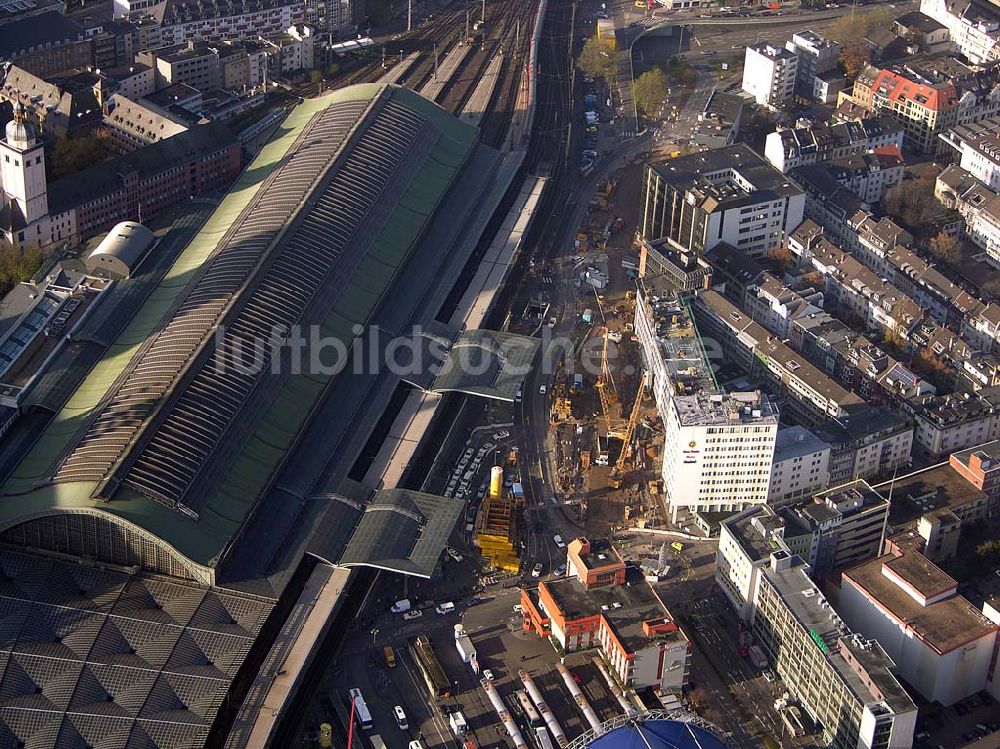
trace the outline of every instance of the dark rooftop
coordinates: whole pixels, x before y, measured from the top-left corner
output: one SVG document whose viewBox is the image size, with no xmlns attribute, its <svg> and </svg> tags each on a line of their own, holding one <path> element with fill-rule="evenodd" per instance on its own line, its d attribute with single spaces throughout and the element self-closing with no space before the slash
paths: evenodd
<svg viewBox="0 0 1000 749">
<path fill-rule="evenodd" d="M 878 485 L 873 488 L 885 496 L 891 496 L 889 524 L 896 528 L 912 523 L 929 512 L 943 508 L 960 508 L 977 501 L 986 501 L 986 495 L 963 477 L 947 463 L 942 463 Z"/>
<path fill-rule="evenodd" d="M 575 577 L 543 582 L 568 620 L 603 615 L 622 644 L 628 651 L 635 652 L 649 643 L 651 639 L 673 639 L 684 638 L 680 631 L 650 637 L 642 630 L 645 621 L 672 619 L 662 602 L 646 581 L 638 568 L 629 566 L 626 570 L 626 584 L 587 589 Z"/>
<path fill-rule="evenodd" d="M 900 26 L 906 28 L 914 28 L 923 33 L 927 34 L 946 29 L 944 25 L 927 15 L 919 11 L 912 11 L 903 15 L 896 19 L 896 23 Z"/>
<path fill-rule="evenodd" d="M 100 163 L 78 173 L 58 180 L 50 185 L 48 191 L 48 201 L 50 213 L 57 214 L 104 195 L 112 194 L 122 188 L 122 175 L 137 171 L 141 180 L 164 172 L 234 144 L 237 140 L 226 126 L 218 123 L 209 123 L 197 126 L 171 137 L 115 158 Z"/>
<path fill-rule="evenodd" d="M 49 11 L 44 13 L 8 23 L 0 26 L 0 59 L 8 60 L 25 54 L 33 48 L 45 47 L 46 45 L 59 46 L 69 41 L 82 40 L 84 29 L 80 24 L 58 11 Z"/>
</svg>

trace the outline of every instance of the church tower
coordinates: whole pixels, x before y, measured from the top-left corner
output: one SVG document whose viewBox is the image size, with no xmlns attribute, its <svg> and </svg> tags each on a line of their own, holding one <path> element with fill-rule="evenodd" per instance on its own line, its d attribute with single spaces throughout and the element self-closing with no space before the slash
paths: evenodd
<svg viewBox="0 0 1000 749">
<path fill-rule="evenodd" d="M 19 211 L 24 225 L 29 225 L 47 216 L 48 212 L 44 149 L 43 144 L 36 141 L 33 126 L 27 120 L 23 106 L 19 101 L 15 106 L 13 120 L 7 124 L 5 138 L 0 143 L 0 181 L 6 200 L 12 211 Z"/>
</svg>

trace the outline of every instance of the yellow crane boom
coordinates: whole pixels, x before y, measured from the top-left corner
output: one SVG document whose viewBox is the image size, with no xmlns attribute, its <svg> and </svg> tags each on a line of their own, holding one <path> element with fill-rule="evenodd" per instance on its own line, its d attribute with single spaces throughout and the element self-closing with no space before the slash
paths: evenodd
<svg viewBox="0 0 1000 749">
<path fill-rule="evenodd" d="M 614 488 L 619 488 L 625 464 L 631 454 L 631 444 L 641 407 L 642 399 L 644 395 L 647 382 L 648 374 L 644 374 L 640 382 L 626 428 L 621 451 L 618 459 L 610 475 L 610 480 Z"/>
</svg>

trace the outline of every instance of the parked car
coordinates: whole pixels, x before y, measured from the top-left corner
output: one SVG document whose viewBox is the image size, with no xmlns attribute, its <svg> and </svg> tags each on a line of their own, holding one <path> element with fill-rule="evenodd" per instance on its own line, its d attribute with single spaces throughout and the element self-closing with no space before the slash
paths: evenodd
<svg viewBox="0 0 1000 749">
<path fill-rule="evenodd" d="M 420 609 L 412 609 L 403 614 L 403 620 L 413 620 L 422 617 L 423 613 Z"/>
<path fill-rule="evenodd" d="M 458 551 L 454 549 L 449 547 L 447 551 L 448 556 L 455 562 L 462 562 L 464 558 Z"/>
<path fill-rule="evenodd" d="M 454 612 L 456 607 L 454 603 L 449 601 L 438 604 L 435 608 L 436 613 L 440 615 L 446 615 Z"/>
</svg>

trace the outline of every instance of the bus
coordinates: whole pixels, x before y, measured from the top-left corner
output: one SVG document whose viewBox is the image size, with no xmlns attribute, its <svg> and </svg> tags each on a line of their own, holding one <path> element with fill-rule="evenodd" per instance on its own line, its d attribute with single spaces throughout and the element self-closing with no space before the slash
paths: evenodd
<svg viewBox="0 0 1000 749">
<path fill-rule="evenodd" d="M 429 638 L 425 635 L 419 635 L 409 640 L 409 647 L 432 700 L 443 698 L 449 698 L 451 694 L 451 684 L 432 649 Z"/>
<path fill-rule="evenodd" d="M 386 745 L 381 737 L 377 734 L 374 734 L 369 737 L 372 749 L 387 749 Z"/>
<path fill-rule="evenodd" d="M 525 690 L 518 690 L 515 694 L 517 701 L 522 713 L 529 725 L 533 728 L 543 727 L 544 723 L 540 715 L 528 696 Z"/>
<path fill-rule="evenodd" d="M 349 697 L 348 701 L 349 705 L 353 701 L 355 718 L 363 730 L 371 730 L 373 726 L 373 721 L 360 689 L 356 688 L 351 688 L 348 693 Z"/>
</svg>

